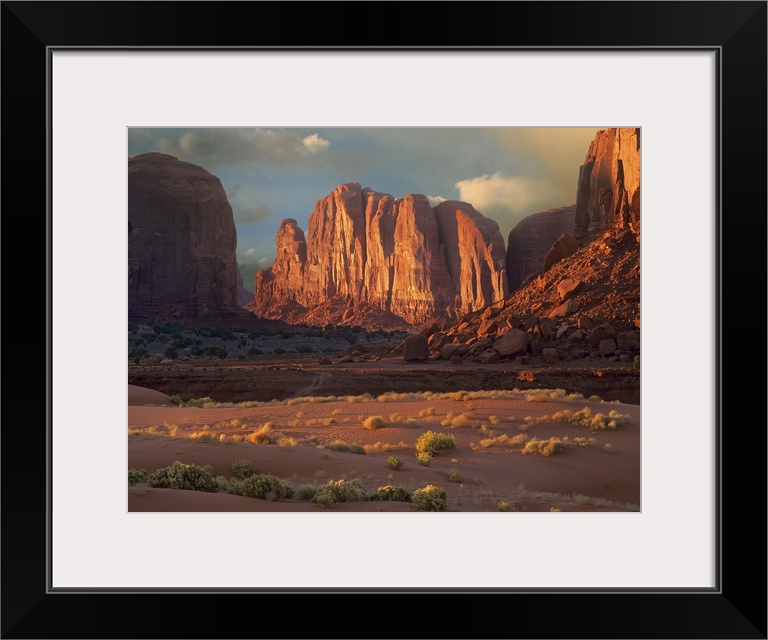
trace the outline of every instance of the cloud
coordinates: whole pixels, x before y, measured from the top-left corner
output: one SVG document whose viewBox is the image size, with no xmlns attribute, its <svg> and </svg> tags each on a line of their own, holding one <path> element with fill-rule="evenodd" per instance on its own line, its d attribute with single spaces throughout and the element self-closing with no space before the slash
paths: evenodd
<svg viewBox="0 0 768 640">
<path fill-rule="evenodd" d="M 353 158 L 347 152 L 330 150 L 330 142 L 316 133 L 305 135 L 306 130 L 290 129 L 201 128 L 183 131 L 178 137 L 168 136 L 157 140 L 154 150 L 175 156 L 180 159 L 200 165 L 213 172 L 218 170 L 236 168 L 255 175 L 266 169 L 298 170 L 311 168 L 320 169 L 327 167 L 354 166 Z M 140 131 L 135 134 L 136 141 L 143 140 Z"/>
<path fill-rule="evenodd" d="M 426 196 L 431 207 L 434 207 L 440 203 L 445 201 L 447 199 L 440 196 L 432 196 L 428 195 Z"/>
<path fill-rule="evenodd" d="M 253 185 L 243 185 L 239 183 L 231 183 L 227 182 L 224 186 L 227 198 L 233 210 L 234 219 L 236 224 L 246 224 L 258 222 L 267 219 L 273 215 L 273 210 L 256 195 L 257 191 Z"/>
<path fill-rule="evenodd" d="M 316 153 L 317 151 L 326 149 L 330 147 L 330 142 L 321 138 L 316 133 L 306 137 L 302 141 L 308 153 Z"/>
<path fill-rule="evenodd" d="M 236 224 L 245 224 L 258 222 L 267 219 L 273 215 L 272 209 L 264 203 L 256 200 L 250 200 L 252 201 L 231 203 L 233 207 L 234 218 Z"/>
<path fill-rule="evenodd" d="M 521 220 L 531 214 L 544 209 L 573 204 L 562 200 L 560 189 L 550 181 L 514 176 L 508 176 L 499 171 L 491 175 L 485 174 L 477 177 L 456 182 L 455 186 L 459 192 L 460 200 L 470 203 L 482 214 L 498 222 L 502 235 L 506 238 L 510 230 Z"/>
<path fill-rule="evenodd" d="M 565 197 L 560 207 L 575 202 L 578 179 L 578 168 L 584 161 L 591 142 L 594 138 L 599 128 L 567 128 L 551 127 L 549 128 L 520 128 L 498 129 L 497 134 L 507 150 L 525 153 L 529 166 L 537 165 L 537 174 L 546 174 L 548 178 Z"/>
<path fill-rule="evenodd" d="M 275 258 L 272 256 L 264 256 L 260 258 L 259 258 L 257 262 L 259 265 L 264 266 L 268 266 L 273 263 Z"/>
<path fill-rule="evenodd" d="M 247 250 L 246 251 L 244 255 L 248 257 L 250 257 L 254 255 L 255 253 L 255 248 L 252 247 Z"/>
</svg>

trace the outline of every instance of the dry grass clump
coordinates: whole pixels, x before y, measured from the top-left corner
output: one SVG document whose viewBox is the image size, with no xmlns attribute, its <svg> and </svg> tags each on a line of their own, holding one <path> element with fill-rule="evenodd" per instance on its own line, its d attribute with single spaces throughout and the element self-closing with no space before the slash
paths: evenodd
<svg viewBox="0 0 768 640">
<path fill-rule="evenodd" d="M 332 417 L 327 418 L 312 418 L 305 421 L 305 426 L 309 427 L 316 426 L 329 426 L 336 423 L 336 420 Z"/>
<path fill-rule="evenodd" d="M 409 445 L 402 441 L 396 444 L 389 443 L 378 441 L 372 445 L 363 445 L 366 452 L 369 453 L 385 453 L 409 449 Z"/>
<path fill-rule="evenodd" d="M 339 440 L 337 440 L 332 443 L 325 446 L 324 448 L 328 450 L 362 455 L 366 455 L 367 451 L 361 444 L 349 444 Z"/>
<path fill-rule="evenodd" d="M 539 440 L 534 437 L 526 443 L 522 450 L 522 454 L 536 454 L 544 456 L 550 456 L 562 452 L 562 442 L 560 438 L 552 437 L 548 440 Z"/>
<path fill-rule="evenodd" d="M 424 409 L 419 412 L 419 417 L 422 417 L 421 418 L 434 416 L 436 412 L 435 407 L 429 407 L 425 409 Z"/>
<path fill-rule="evenodd" d="M 481 422 L 473 418 L 475 417 L 467 413 L 463 413 L 459 415 L 447 418 L 441 422 L 441 426 L 449 428 L 480 428 Z"/>
<path fill-rule="evenodd" d="M 271 444 L 275 442 L 276 438 L 272 432 L 274 423 L 270 422 L 266 422 L 261 428 L 256 430 L 250 435 L 249 440 L 254 444 Z"/>
<path fill-rule="evenodd" d="M 505 434 L 501 434 L 494 437 L 484 438 L 477 443 L 471 442 L 470 446 L 474 451 L 478 451 L 494 447 L 508 447 L 506 448 L 516 447 L 523 444 L 529 439 L 526 433 L 521 433 L 511 437 Z"/>
<path fill-rule="evenodd" d="M 592 410 L 588 407 L 584 407 L 577 411 L 573 411 L 566 409 L 556 412 L 550 416 L 544 416 L 534 420 L 537 422 L 564 422 L 586 427 L 592 431 L 609 430 L 614 430 L 629 423 L 629 416 L 621 414 L 615 410 L 611 410 L 606 414 L 600 413 L 592 414 Z"/>
<path fill-rule="evenodd" d="M 378 428 L 384 427 L 387 423 L 382 416 L 369 416 L 362 420 L 362 426 L 367 429 L 372 430 Z"/>
</svg>

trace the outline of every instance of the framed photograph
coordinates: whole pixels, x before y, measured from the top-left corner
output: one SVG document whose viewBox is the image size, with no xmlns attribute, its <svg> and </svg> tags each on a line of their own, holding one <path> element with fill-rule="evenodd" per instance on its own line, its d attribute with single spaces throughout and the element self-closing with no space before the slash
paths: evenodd
<svg viewBox="0 0 768 640">
<path fill-rule="evenodd" d="M 723 276 L 746 270 L 752 288 L 765 292 L 764 270 L 751 264 L 765 258 L 766 92 L 766 2 L 633 3 L 629 2 L 378 3 L 154 3 L 3 2 L 2 13 L 6 226 L 6 238 L 31 238 L 27 220 L 34 219 L 46 249 L 38 270 L 5 270 L 6 336 L 22 338 L 33 326 L 45 344 L 45 404 L 23 374 L 6 376 L 6 407 L 41 406 L 35 421 L 7 419 L 3 435 L 3 637 L 235 637 L 255 635 L 248 609 L 261 610 L 258 635 L 269 637 L 524 637 L 766 638 L 765 521 L 765 474 L 766 429 L 742 426 L 751 391 L 742 384 L 740 400 L 723 382 L 753 350 L 744 322 L 724 324 L 724 311 L 738 305 Z M 632 227 L 632 193 L 626 201 L 626 227 L 641 254 L 642 358 L 638 415 L 612 418 L 642 421 L 634 479 L 640 486 L 637 508 L 567 509 L 499 508 L 496 494 L 484 508 L 439 513 L 365 510 L 138 508 L 140 495 L 127 491 L 126 472 L 138 454 L 126 440 L 126 426 L 152 438 L 127 410 L 126 365 L 142 366 L 148 336 L 132 335 L 129 320 L 138 299 L 139 263 L 131 253 L 129 158 L 167 162 L 168 156 L 228 171 L 217 136 L 295 138 L 305 154 L 343 147 L 342 130 L 360 163 L 366 150 L 361 131 L 404 131 L 397 144 L 418 159 L 428 132 L 445 132 L 432 155 L 435 172 L 447 157 L 484 153 L 448 132 L 579 130 L 633 132 L 641 150 L 642 226 Z M 327 629 L 319 629 L 317 605 L 352 602 L 375 615 L 376 630 L 360 630 L 340 611 L 323 617 Z M 479 172 L 455 180 L 457 201 L 483 197 L 489 182 L 513 177 Z M 380 614 L 423 606 L 437 607 L 414 628 L 381 628 Z M 220 348 L 181 334 L 169 337 L 161 357 L 173 359 L 169 349 Z M 626 335 L 622 345 L 592 345 L 605 360 L 637 355 Z M 12 215 L 11 196 L 20 186 L 35 215 Z M 473 411 L 489 414 L 483 436 L 499 445 L 499 431 L 480 397 Z M 257 180 L 221 180 L 230 201 Z M 237 211 L 252 222 L 266 217 L 253 197 Z M 260 286 L 263 313 L 286 287 Z M 420 418 L 413 416 L 388 411 L 383 419 L 400 425 Z M 611 456 L 599 434 L 583 444 Z M 234 414 L 217 438 L 241 427 Z M 443 194 L 426 192 L 431 207 L 438 211 Z M 393 174 L 408 162 L 380 159 Z M 520 331 L 543 337 L 546 322 Z M 205 427 L 189 413 L 190 435 Z M 204 601 L 208 611 L 179 615 Z M 580 446 L 559 436 L 550 446 Z M 277 146 L 276 162 L 286 162 L 286 147 Z M 8 359 L 32 365 L 25 351 Z M 625 482 L 619 469 L 604 484 Z M 353 413 L 363 427 L 371 411 Z M 282 269 L 276 260 L 261 282 Z M 297 288 L 309 292 L 315 280 L 306 279 Z M 624 158 L 620 181 L 632 174 Z M 744 582 L 744 566 L 758 577 Z M 242 620 L 232 605 L 248 607 Z"/>
</svg>

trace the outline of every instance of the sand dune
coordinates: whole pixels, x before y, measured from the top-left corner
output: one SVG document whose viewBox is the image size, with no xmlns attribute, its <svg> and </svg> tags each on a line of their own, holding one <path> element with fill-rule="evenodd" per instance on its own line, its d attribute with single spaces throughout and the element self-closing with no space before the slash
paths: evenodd
<svg viewBox="0 0 768 640">
<path fill-rule="evenodd" d="M 386 484 L 413 490 L 431 483 L 447 490 L 449 511 L 496 511 L 499 501 L 511 502 L 518 511 L 635 510 L 640 503 L 640 406 L 559 397 L 527 399 L 523 393 L 514 397 L 465 399 L 395 399 L 385 402 L 315 401 L 253 407 L 202 408 L 166 406 L 138 406 L 138 397 L 159 405 L 158 396 L 133 390 L 134 403 L 129 409 L 128 467 L 153 471 L 179 461 L 208 467 L 213 475 L 231 477 L 234 460 L 249 459 L 258 473 L 269 473 L 288 480 L 296 487 L 310 483 L 321 485 L 331 480 L 359 478 L 369 493 Z M 157 489 L 142 486 L 129 488 L 129 511 L 315 511 L 323 508 L 299 498 L 272 502 L 231 495 Z M 614 411 L 625 417 L 625 423 L 614 429 L 592 431 L 586 426 L 564 422 L 557 412 L 583 410 L 586 406 L 592 415 Z M 442 450 L 427 467 L 417 463 L 415 448 L 417 437 L 429 430 L 454 436 L 457 448 Z M 562 440 L 562 452 L 549 456 L 520 453 L 524 443 L 509 444 L 511 437 L 543 440 L 554 437 Z M 412 505 L 401 502 L 340 503 L 332 508 L 339 511 L 412 511 Z M 266 423 L 272 423 L 270 435 L 278 442 L 254 445 L 247 438 Z M 368 448 L 366 455 L 324 449 L 338 441 Z M 368 430 L 361 425 L 368 416 L 382 416 L 386 426 Z M 394 454 L 406 462 L 403 470 L 393 471 L 386 462 Z M 450 418 L 457 426 L 442 426 Z"/>
</svg>

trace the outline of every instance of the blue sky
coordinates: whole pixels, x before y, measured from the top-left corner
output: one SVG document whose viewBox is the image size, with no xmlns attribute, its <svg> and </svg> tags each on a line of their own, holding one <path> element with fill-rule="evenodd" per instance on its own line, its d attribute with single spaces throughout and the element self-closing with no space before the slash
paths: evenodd
<svg viewBox="0 0 768 640">
<path fill-rule="evenodd" d="M 498 223 L 505 242 L 510 231 L 522 218 L 541 210 L 575 203 L 578 173 L 597 128 L 386 128 L 129 128 L 129 156 L 152 151 L 164 152 L 203 167 L 221 180 L 234 213 L 238 237 L 237 255 L 246 288 L 252 290 L 256 271 L 272 264 L 275 256 L 275 234 L 282 219 L 295 218 L 304 231 L 316 201 L 330 193 L 340 183 L 353 182 L 398 197 L 421 192 L 435 201 L 453 199 L 471 203 L 477 210 Z"/>
</svg>

